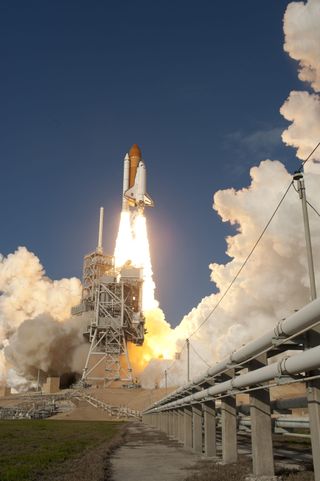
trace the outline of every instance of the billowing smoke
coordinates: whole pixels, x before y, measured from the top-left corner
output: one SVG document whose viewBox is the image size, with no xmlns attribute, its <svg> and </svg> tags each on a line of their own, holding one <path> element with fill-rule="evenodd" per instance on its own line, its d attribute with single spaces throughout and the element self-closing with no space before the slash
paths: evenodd
<svg viewBox="0 0 320 481">
<path fill-rule="evenodd" d="M 59 375 L 64 372 L 74 370 L 81 352 L 83 343 L 81 335 L 83 326 L 74 320 L 70 319 L 70 308 L 80 301 L 81 285 L 79 280 L 75 278 L 52 281 L 45 276 L 45 272 L 38 258 L 24 247 L 19 247 L 16 252 L 5 257 L 1 257 L 0 270 L 0 381 L 7 377 L 10 385 L 18 387 L 28 384 L 28 380 L 34 378 L 38 368 L 46 373 Z"/>
<path fill-rule="evenodd" d="M 190 335 L 191 377 L 206 369 L 206 362 L 212 364 L 243 344 L 260 335 L 281 319 L 301 307 L 310 300 L 305 243 L 300 201 L 296 192 L 292 188 L 256 250 L 238 279 L 218 308 L 211 314 L 218 301 L 238 271 L 271 215 L 292 178 L 280 161 L 266 160 L 250 170 L 251 184 L 242 190 L 229 189 L 217 192 L 214 196 L 213 207 L 222 220 L 234 226 L 235 233 L 227 238 L 227 253 L 231 260 L 225 264 L 210 263 L 211 279 L 218 289 L 218 293 L 205 298 L 185 317 L 177 328 L 171 332 L 168 341 L 175 339 L 178 350 L 185 346 L 185 341 Z M 303 161 L 316 146 L 320 139 L 320 84 L 320 0 L 310 0 L 306 3 L 296 2 L 289 4 L 284 17 L 285 49 L 300 65 L 299 78 L 309 83 L 316 93 L 292 91 L 279 112 L 292 124 L 281 134 L 284 143 L 296 148 L 298 157 Z M 168 385 L 178 385 L 186 381 L 186 349 L 184 348 L 179 361 L 173 363 L 153 361 L 146 368 L 142 377 L 145 384 L 151 386 L 160 379 L 163 385 L 163 369 L 168 369 Z M 305 179 L 308 199 L 319 211 L 320 148 L 305 167 Z M 320 221 L 311 209 L 310 218 L 317 284 L 320 286 Z M 297 166 L 292 163 L 292 170 Z M 204 321 L 204 325 L 197 330 Z"/>
<path fill-rule="evenodd" d="M 320 109 L 320 98 L 317 94 L 320 90 L 320 0 L 310 0 L 306 3 L 300 2 L 294 2 L 288 5 L 284 18 L 284 26 L 285 40 L 284 49 L 291 57 L 299 62 L 299 78 L 310 84 L 315 93 L 311 93 L 307 91 L 292 91 L 289 96 L 279 112 L 292 124 L 282 133 L 282 138 L 285 143 L 297 149 L 297 156 L 301 159 L 305 159 L 319 141 Z M 320 151 L 318 150 L 313 157 L 316 161 L 320 161 Z M 306 166 L 306 170 L 313 170 L 315 164 L 311 162 Z M 315 167 L 315 172 L 319 171 Z"/>
<path fill-rule="evenodd" d="M 291 57 L 299 62 L 299 78 L 303 81 L 309 82 L 315 91 L 320 91 L 320 30 L 319 26 L 320 10 L 320 4 L 319 0 L 308 0 L 306 3 L 302 2 L 293 2 L 288 5 L 284 18 L 284 30 L 285 38 L 284 49 Z"/>
</svg>

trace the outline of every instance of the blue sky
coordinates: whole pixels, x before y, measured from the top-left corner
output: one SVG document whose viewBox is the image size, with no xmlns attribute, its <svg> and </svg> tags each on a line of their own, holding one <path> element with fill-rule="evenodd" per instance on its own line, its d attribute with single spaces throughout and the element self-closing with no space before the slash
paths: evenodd
<svg viewBox="0 0 320 481">
<path fill-rule="evenodd" d="M 22 244 L 37 254 L 51 278 L 81 276 L 83 255 L 95 247 L 99 205 L 105 206 L 105 244 L 107 252 L 113 251 L 120 213 L 123 156 L 133 143 L 139 143 L 148 169 L 148 189 L 157 206 L 147 212 L 157 296 L 169 320 L 173 325 L 215 287 L 209 279 L 208 263 L 226 261 L 224 237 L 233 230 L 222 222 L 212 209 L 212 194 L 219 189 L 249 185 L 249 168 L 267 157 L 283 161 L 292 172 L 298 164 L 292 150 L 281 145 L 280 134 L 287 124 L 278 111 L 292 89 L 302 89 L 296 73 L 298 67 L 283 51 L 282 19 L 288 1 L 276 0 L 216 2 L 210 1 L 121 1 L 58 1 L 46 1 L 0 2 L 0 48 L 2 63 L 0 86 L 1 168 L 0 178 L 1 226 L 0 252 L 7 255 Z"/>
</svg>

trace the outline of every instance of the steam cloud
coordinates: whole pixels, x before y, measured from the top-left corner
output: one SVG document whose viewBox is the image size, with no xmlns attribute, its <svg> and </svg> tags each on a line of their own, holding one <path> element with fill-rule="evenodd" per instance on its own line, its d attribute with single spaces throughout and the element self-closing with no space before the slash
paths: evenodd
<svg viewBox="0 0 320 481">
<path fill-rule="evenodd" d="M 82 340 L 80 333 L 81 326 L 70 319 L 70 310 L 72 306 L 78 303 L 80 299 L 81 287 L 80 281 L 75 278 L 52 281 L 46 277 L 38 258 L 24 247 L 19 247 L 16 252 L 0 259 L 0 381 L 8 377 L 9 386 L 20 387 L 33 378 L 36 370 L 41 369 L 47 373 L 58 374 L 75 369 L 77 356 L 82 348 Z"/>
<path fill-rule="evenodd" d="M 198 355 L 211 364 L 242 344 L 261 334 L 283 318 L 309 301 L 309 284 L 300 201 L 292 188 L 250 261 L 232 289 L 215 312 L 191 339 L 192 376 L 207 368 Z M 17 386 L 32 374 L 35 368 L 59 373 L 79 369 L 82 351 L 85 347 L 81 338 L 82 327 L 69 318 L 69 310 L 80 300 L 80 282 L 76 279 L 52 281 L 45 277 L 43 269 L 38 259 L 24 248 L 20 249 L 0 261 L 0 379 L 6 377 L 11 366 L 9 377 L 11 384 Z M 230 189 L 219 191 L 214 195 L 213 207 L 221 219 L 234 227 L 234 234 L 227 238 L 227 253 L 231 260 L 223 265 L 213 261 L 210 265 L 211 279 L 218 289 L 218 293 L 206 297 L 187 315 L 175 329 L 171 329 L 159 307 L 146 313 L 148 333 L 143 348 L 130 346 L 135 368 L 142 371 L 141 378 L 144 387 L 153 387 L 155 381 L 161 383 L 164 369 L 170 365 L 168 383 L 176 386 L 186 380 L 185 349 L 181 355 L 181 360 L 171 364 L 174 351 L 181 349 L 185 341 L 208 316 L 231 281 L 251 249 L 292 178 L 281 162 L 274 160 L 265 160 L 250 170 L 251 182 L 249 186 L 240 190 Z M 313 91 L 292 91 L 279 111 L 290 124 L 282 135 L 283 142 L 297 150 L 297 156 L 303 161 L 319 141 L 320 123 L 320 28 L 320 0 L 289 3 L 284 18 L 285 50 L 299 65 L 299 77 Z M 318 195 L 320 176 L 320 149 L 306 165 L 305 179 L 309 201 L 319 209 Z M 320 221 L 310 210 L 310 222 L 318 286 L 320 279 Z"/>
<path fill-rule="evenodd" d="M 193 376 L 206 369 L 204 361 L 200 359 L 197 353 L 208 363 L 213 364 L 233 350 L 264 332 L 281 319 L 309 302 L 309 282 L 300 202 L 296 193 L 291 190 L 242 274 L 214 314 L 210 313 L 246 258 L 292 178 L 280 161 L 266 160 L 250 170 L 251 184 L 242 190 L 229 189 L 217 192 L 214 196 L 213 207 L 222 220 L 234 226 L 235 233 L 227 238 L 227 253 L 232 260 L 224 265 L 214 262 L 210 265 L 212 282 L 216 284 L 218 293 L 206 297 L 185 317 L 177 328 L 171 331 L 170 335 L 180 350 L 186 340 L 209 315 L 208 320 L 191 339 L 194 349 L 190 351 Z M 297 157 L 304 161 L 320 140 L 320 86 L 320 0 L 310 0 L 306 3 L 296 1 L 288 5 L 284 18 L 285 50 L 291 57 L 299 62 L 299 79 L 309 83 L 315 93 L 292 91 L 279 112 L 291 123 L 282 135 L 283 143 L 297 149 Z M 163 380 L 163 370 L 169 366 L 168 385 L 178 385 L 186 381 L 186 353 L 184 349 L 181 356 L 181 362 L 170 363 L 158 361 L 151 362 L 142 375 L 145 384 L 151 386 L 154 379 Z M 319 208 L 318 193 L 320 177 L 320 148 L 305 166 L 305 180 L 308 198 L 313 205 Z M 317 285 L 320 280 L 320 223 L 316 215 L 311 210 L 310 218 Z"/>
</svg>

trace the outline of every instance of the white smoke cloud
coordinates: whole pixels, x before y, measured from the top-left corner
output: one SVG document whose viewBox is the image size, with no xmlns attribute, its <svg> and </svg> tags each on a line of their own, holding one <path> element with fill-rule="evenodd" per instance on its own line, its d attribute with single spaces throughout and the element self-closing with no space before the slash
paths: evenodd
<svg viewBox="0 0 320 481">
<path fill-rule="evenodd" d="M 289 4 L 286 10 L 284 18 L 284 31 L 285 37 L 284 50 L 294 59 L 298 61 L 300 66 L 299 73 L 299 78 L 303 81 L 309 82 L 315 91 L 320 91 L 320 4 L 319 0 L 308 0 L 306 3 L 302 2 L 293 2 Z"/>
<path fill-rule="evenodd" d="M 72 368 L 72 356 L 76 347 L 81 345 L 79 334 L 82 326 L 75 325 L 74 321 L 70 320 L 70 308 L 79 302 L 81 293 L 81 285 L 79 280 L 75 278 L 53 281 L 46 277 L 44 270 L 38 258 L 24 247 L 19 247 L 14 253 L 0 259 L 0 380 L 4 381 L 10 368 L 11 385 L 18 379 L 17 384 L 22 384 L 20 377 L 30 376 L 35 369 L 41 369 L 46 372 L 55 372 L 62 373 L 64 367 Z"/>
<path fill-rule="evenodd" d="M 223 221 L 234 225 L 235 233 L 227 238 L 227 253 L 231 260 L 225 264 L 213 263 L 209 266 L 211 270 L 211 279 L 216 285 L 219 292 L 206 297 L 194 308 L 170 334 L 180 348 L 184 345 L 186 339 L 206 320 L 203 326 L 190 338 L 191 376 L 195 376 L 206 369 L 205 361 L 212 365 L 235 349 L 266 332 L 280 320 L 289 315 L 310 301 L 309 282 L 301 207 L 301 202 L 293 187 L 289 192 L 285 200 L 254 253 L 232 288 L 212 315 L 210 314 L 238 271 L 293 177 L 279 161 L 266 160 L 250 170 L 251 183 L 248 187 L 239 190 L 229 189 L 217 192 L 214 196 L 214 208 Z M 320 286 L 320 224 L 318 216 L 311 210 L 310 218 L 317 284 Z M 186 349 L 184 348 L 180 361 L 174 362 L 169 370 L 168 385 L 177 385 L 186 382 Z M 311 203 L 319 208 L 318 192 L 320 180 L 320 166 L 316 165 L 318 172 L 306 173 L 305 178 L 308 198 Z M 162 387 L 164 382 L 163 373 L 167 366 L 167 362 L 153 361 L 142 378 L 146 386 L 153 383 L 149 378 L 160 378 Z"/>
<path fill-rule="evenodd" d="M 181 348 L 187 338 L 207 319 L 205 323 L 190 340 L 197 352 L 211 365 L 241 345 L 260 335 L 273 326 L 279 320 L 301 307 L 310 300 L 305 243 L 300 201 L 296 192 L 291 190 L 256 250 L 238 279 L 213 315 L 209 315 L 240 268 L 292 178 L 283 165 L 277 161 L 266 160 L 250 170 L 251 184 L 241 190 L 229 189 L 217 192 L 214 196 L 214 208 L 223 221 L 235 227 L 235 233 L 227 238 L 227 252 L 231 259 L 227 264 L 210 263 L 211 277 L 219 292 L 206 297 L 188 314 L 171 334 Z M 310 0 L 306 2 L 294 2 L 288 5 L 284 18 L 285 50 L 300 63 L 299 79 L 310 83 L 315 92 L 320 91 L 320 0 Z M 296 92 L 291 93 L 279 112 L 292 124 L 281 134 L 284 143 L 297 149 L 297 156 L 304 161 L 320 140 L 320 99 L 318 93 Z M 320 183 L 320 148 L 305 166 L 305 179 L 308 200 L 319 210 L 318 192 Z M 310 210 L 310 218 L 317 284 L 320 288 L 320 219 Z M 179 385 L 186 381 L 186 350 L 184 349 L 180 361 L 170 365 L 168 381 L 170 385 Z M 191 373 L 193 377 L 206 368 L 205 363 L 191 351 Z M 158 376 L 162 373 L 162 386 L 165 366 L 159 361 L 153 363 L 150 370 L 154 374 L 158 365 Z"/>
<path fill-rule="evenodd" d="M 4 348 L 5 357 L 10 364 L 18 367 L 19 371 L 25 376 L 31 376 L 33 379 L 37 368 L 50 375 L 62 375 L 63 373 L 75 371 L 81 372 L 84 359 L 78 366 L 74 362 L 74 355 L 76 350 L 80 349 L 84 342 L 82 334 L 84 327 L 77 318 L 69 319 L 64 322 L 59 322 L 46 313 L 35 318 L 24 321 L 10 338 L 8 346 Z"/>
<path fill-rule="evenodd" d="M 320 140 L 320 96 L 315 94 L 311 94 L 307 92 L 301 92 L 293 91 L 281 108 L 280 112 L 286 119 L 293 123 L 282 133 L 282 138 L 284 143 L 297 149 L 297 155 L 301 160 L 305 160 Z M 313 156 L 316 161 L 320 161 L 320 152 L 318 149 Z M 311 162 L 306 165 L 307 170 L 313 170 L 314 164 L 315 163 Z M 320 28 L 320 18 L 319 20 L 319 30 Z"/>
<path fill-rule="evenodd" d="M 320 0 L 310 0 L 306 2 L 294 2 L 289 4 L 284 17 L 285 49 L 291 57 L 298 61 L 300 66 L 299 75 L 300 79 L 309 83 L 316 93 L 320 91 Z M 305 92 L 292 91 L 280 110 L 281 114 L 292 124 L 281 135 L 284 143 L 297 149 L 297 155 L 300 159 L 304 160 L 314 148 L 320 140 L 320 95 Z M 320 154 L 319 149 L 313 157 L 316 161 L 320 161 Z M 309 162 L 306 167 L 307 170 L 313 170 L 313 162 Z"/>
</svg>

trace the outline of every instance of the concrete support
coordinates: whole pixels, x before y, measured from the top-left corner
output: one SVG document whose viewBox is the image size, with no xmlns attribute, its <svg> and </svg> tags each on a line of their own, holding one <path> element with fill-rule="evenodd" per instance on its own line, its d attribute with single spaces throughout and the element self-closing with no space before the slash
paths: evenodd
<svg viewBox="0 0 320 481">
<path fill-rule="evenodd" d="M 191 406 L 187 406 L 185 407 L 184 408 L 184 447 L 187 448 L 191 448 L 193 447 L 192 443 L 193 439 L 192 420 L 192 410 Z"/>
<path fill-rule="evenodd" d="M 161 424 L 160 429 L 163 433 L 164 429 L 165 421 L 164 419 L 165 415 L 164 411 L 162 411 L 160 417 L 161 415 Z"/>
<path fill-rule="evenodd" d="M 170 436 L 172 436 L 172 411 L 168 411 L 167 415 L 168 417 L 168 429 L 167 434 Z"/>
<path fill-rule="evenodd" d="M 274 477 L 274 462 L 272 438 L 272 427 L 270 403 L 270 395 L 268 389 L 262 389 L 250 392 L 251 435 L 252 445 L 253 477 L 263 477 L 263 479 L 272 478 Z M 256 359 L 251 361 L 249 367 L 250 370 L 259 369 L 267 364 L 267 354 L 262 354 Z"/>
<path fill-rule="evenodd" d="M 222 454 L 223 462 L 227 464 L 230 463 L 235 463 L 237 460 L 237 429 L 236 406 L 236 396 L 228 396 L 221 399 L 221 410 L 222 432 Z M 225 381 L 230 380 L 234 374 L 234 370 L 230 370 L 223 376 Z"/>
<path fill-rule="evenodd" d="M 165 411 L 164 410 L 161 414 L 162 418 L 161 425 L 161 431 L 162 431 L 166 433 L 167 433 L 167 412 Z"/>
<path fill-rule="evenodd" d="M 173 432 L 172 434 L 174 438 L 178 440 L 178 423 L 179 415 L 178 410 L 175 409 L 173 412 Z"/>
<path fill-rule="evenodd" d="M 215 401 L 214 400 L 210 401 L 203 402 L 204 424 L 204 447 L 205 455 L 209 457 L 214 457 L 217 455 L 216 442 L 216 420 Z"/>
<path fill-rule="evenodd" d="M 202 453 L 202 417 L 203 413 L 202 412 L 202 408 L 201 404 L 194 404 L 196 405 L 192 405 L 192 431 L 193 429 L 192 436 L 192 442 L 193 450 L 197 453 L 203 454 Z"/>
<path fill-rule="evenodd" d="M 312 448 L 315 481 L 320 481 L 320 379 L 315 379 L 317 380 L 313 380 L 307 388 L 307 394 L 309 415 L 310 425 L 310 429 Z"/>
<path fill-rule="evenodd" d="M 178 440 L 182 443 L 184 443 L 184 412 L 183 408 L 178 410 Z"/>
</svg>

